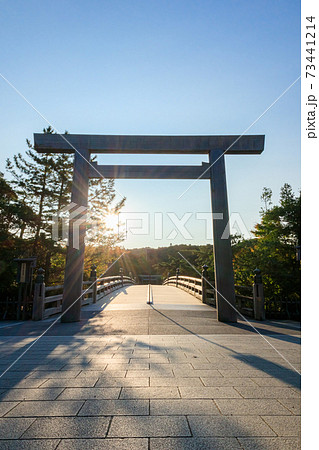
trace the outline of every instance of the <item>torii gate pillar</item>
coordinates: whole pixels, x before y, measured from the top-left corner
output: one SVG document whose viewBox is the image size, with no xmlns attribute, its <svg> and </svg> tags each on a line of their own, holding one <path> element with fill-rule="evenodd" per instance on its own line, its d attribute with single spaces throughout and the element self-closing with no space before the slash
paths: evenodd
<svg viewBox="0 0 319 450">
<path fill-rule="evenodd" d="M 90 151 L 86 148 L 77 148 L 74 157 L 74 167 L 72 188 L 71 201 L 75 205 L 76 216 L 72 218 L 72 210 L 70 214 L 68 235 L 68 242 L 65 271 L 63 293 L 61 322 L 72 322 L 80 320 L 81 312 L 83 281 L 84 257 L 85 248 L 86 220 L 88 201 Z"/>
<path fill-rule="evenodd" d="M 213 237 L 214 265 L 215 279 L 215 293 L 217 313 L 218 320 L 224 322 L 236 322 L 237 316 L 235 308 L 235 297 L 234 280 L 230 234 L 228 204 L 225 164 L 224 155 L 222 150 L 214 150 L 209 152 L 210 174 L 211 200 L 212 207 Z M 219 215 L 217 217 L 213 216 L 215 212 Z"/>
</svg>

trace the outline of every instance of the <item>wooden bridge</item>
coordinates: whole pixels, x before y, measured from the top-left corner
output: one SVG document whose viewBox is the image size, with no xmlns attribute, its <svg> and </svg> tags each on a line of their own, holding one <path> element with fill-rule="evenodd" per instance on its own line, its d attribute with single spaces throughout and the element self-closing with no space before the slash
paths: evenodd
<svg viewBox="0 0 319 450">
<path fill-rule="evenodd" d="M 189 308 L 192 305 L 208 305 L 216 310 L 216 301 L 215 288 L 207 280 L 206 268 L 201 278 L 178 275 L 170 277 L 164 280 L 162 286 L 158 285 L 158 276 L 143 276 L 139 286 L 131 286 L 136 284 L 136 278 L 122 274 L 117 276 L 97 277 L 95 266 L 92 266 L 91 279 L 83 282 L 82 296 L 78 300 L 82 308 L 88 305 L 99 303 L 99 301 L 109 294 L 127 287 L 124 297 L 122 291 L 112 296 L 112 300 L 116 297 L 115 305 L 122 301 L 124 305 L 132 305 L 134 302 L 139 308 L 142 304 L 151 303 L 146 301 L 143 292 L 155 293 L 153 302 L 157 303 L 157 295 L 161 298 L 165 298 L 165 304 L 181 304 L 180 300 L 182 297 L 185 301 L 185 308 Z M 33 303 L 32 307 L 33 311 L 32 316 L 33 320 L 42 320 L 58 314 L 62 313 L 63 285 L 49 286 L 45 286 L 44 281 L 43 271 L 40 271 L 35 284 Z M 237 306 L 240 312 L 253 315 L 253 287 L 250 287 L 250 296 L 238 295 Z M 243 309 L 241 303 L 243 298 L 248 299 L 251 304 L 251 308 Z M 112 301 L 112 308 L 114 305 L 114 301 Z M 128 289 L 129 285 L 133 288 Z M 150 281 L 146 285 L 146 281 Z"/>
</svg>

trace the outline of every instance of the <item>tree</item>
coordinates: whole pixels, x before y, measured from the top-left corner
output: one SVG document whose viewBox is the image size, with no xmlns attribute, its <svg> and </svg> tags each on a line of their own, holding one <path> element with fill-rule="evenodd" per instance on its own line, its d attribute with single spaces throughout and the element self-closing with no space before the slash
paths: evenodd
<svg viewBox="0 0 319 450">
<path fill-rule="evenodd" d="M 20 200 L 17 194 L 4 177 L 3 174 L 0 174 L 0 295 L 2 299 L 9 295 L 10 287 L 15 284 L 15 274 L 16 266 L 13 259 L 19 257 L 24 253 L 25 249 L 30 243 L 22 239 L 24 229 L 34 227 L 35 216 L 32 210 Z"/>
<path fill-rule="evenodd" d="M 261 213 L 267 212 L 269 208 L 272 203 L 272 190 L 269 188 L 264 187 L 262 192 L 261 199 L 264 203 L 265 208 L 263 209 L 262 207 Z"/>
<path fill-rule="evenodd" d="M 27 226 L 33 227 L 36 219 L 32 209 L 19 199 L 17 194 L 10 185 L 4 178 L 3 174 L 0 174 L 0 227 L 1 241 L 12 236 L 19 234 L 21 239 Z"/>
<path fill-rule="evenodd" d="M 245 285 L 251 285 L 253 280 L 253 270 L 257 267 L 262 271 L 263 277 L 266 300 L 270 301 L 273 298 L 283 297 L 300 298 L 300 266 L 295 257 L 296 247 L 300 242 L 301 196 L 294 194 L 290 185 L 286 183 L 281 189 L 279 205 L 275 205 L 270 208 L 262 210 L 261 222 L 256 225 L 253 233 L 256 237 L 253 239 L 241 241 L 233 247 L 235 276 L 236 284 Z"/>
<path fill-rule="evenodd" d="M 34 150 L 28 138 L 26 141 L 29 149 L 26 153 L 27 157 L 22 156 L 21 152 L 13 157 L 13 161 L 7 158 L 7 169 L 13 177 L 11 183 L 15 188 L 16 193 L 20 197 L 24 204 L 28 206 L 35 212 L 36 216 L 34 227 L 32 231 L 33 243 L 33 251 L 36 252 L 39 241 L 40 232 L 48 233 L 51 217 L 58 206 L 64 205 L 69 197 L 70 191 L 70 185 L 68 182 L 71 177 L 66 175 L 70 170 L 70 156 L 55 155 L 48 153 L 44 154 L 40 154 Z M 42 131 L 47 134 L 53 134 L 54 130 L 50 127 Z"/>
<path fill-rule="evenodd" d="M 291 186 L 289 184 L 285 184 L 281 189 L 279 205 L 273 206 L 272 208 L 262 212 L 262 219 L 261 223 L 256 225 L 254 233 L 257 237 L 261 237 L 270 241 L 276 241 L 296 246 L 301 240 L 301 195 L 297 196 L 293 193 Z"/>
</svg>

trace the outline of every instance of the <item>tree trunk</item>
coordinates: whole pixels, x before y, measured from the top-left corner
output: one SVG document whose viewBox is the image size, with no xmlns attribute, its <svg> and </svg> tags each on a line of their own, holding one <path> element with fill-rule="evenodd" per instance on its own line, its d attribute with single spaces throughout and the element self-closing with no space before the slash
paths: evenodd
<svg viewBox="0 0 319 450">
<path fill-rule="evenodd" d="M 33 251 L 35 255 L 36 251 L 38 245 L 39 237 L 41 229 L 42 221 L 42 217 L 44 205 L 45 194 L 45 190 L 47 178 L 48 168 L 46 167 L 45 169 L 42 186 L 42 189 L 40 197 L 39 209 L 38 218 L 34 243 L 33 246 Z"/>
</svg>

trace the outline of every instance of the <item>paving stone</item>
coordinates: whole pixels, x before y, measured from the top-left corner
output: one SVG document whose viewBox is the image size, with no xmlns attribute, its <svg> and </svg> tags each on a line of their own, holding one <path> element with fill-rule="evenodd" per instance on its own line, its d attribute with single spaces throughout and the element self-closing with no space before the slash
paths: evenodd
<svg viewBox="0 0 319 450">
<path fill-rule="evenodd" d="M 7 402 L 1 401 L 0 404 L 0 417 L 5 415 L 6 413 L 12 409 L 17 405 L 18 405 L 18 402 Z"/>
<path fill-rule="evenodd" d="M 300 398 L 294 399 L 295 398 L 291 398 L 283 399 L 281 398 L 277 400 L 287 408 L 295 415 L 300 415 L 301 413 L 301 400 Z"/>
<path fill-rule="evenodd" d="M 249 378 L 242 378 L 238 377 L 233 378 L 217 377 L 216 378 L 212 377 L 206 378 L 207 377 L 202 377 L 201 379 L 203 384 L 206 386 L 211 387 L 229 387 L 246 386 L 257 387 L 255 383 Z"/>
<path fill-rule="evenodd" d="M 124 439 L 110 438 L 105 439 L 62 439 L 58 447 L 57 446 L 58 450 L 99 450 L 148 450 L 148 438 L 128 438 Z"/>
<path fill-rule="evenodd" d="M 150 386 L 164 387 L 165 386 L 199 386 L 203 387 L 203 384 L 200 379 L 201 378 L 192 378 L 176 377 L 172 378 L 168 377 L 151 377 L 150 380 Z"/>
<path fill-rule="evenodd" d="M 46 378 L 50 379 L 51 378 L 55 379 L 60 378 L 75 378 L 80 373 L 80 369 L 75 371 L 35 371 L 30 374 L 29 375 L 28 379 L 39 378 Z"/>
<path fill-rule="evenodd" d="M 268 373 L 261 371 L 263 370 L 245 369 L 241 370 L 239 369 L 221 369 L 220 372 L 224 377 L 239 377 L 250 378 L 254 377 L 257 378 L 266 377 L 270 377 L 272 376 Z"/>
<path fill-rule="evenodd" d="M 149 415 L 149 400 L 127 400 L 121 399 L 119 400 L 87 400 L 81 409 L 78 415 L 81 416 L 87 416 L 118 415 Z"/>
<path fill-rule="evenodd" d="M 228 399 L 235 398 L 241 398 L 238 392 L 232 387 L 208 387 L 204 386 L 200 387 L 193 387 L 183 386 L 179 388 L 182 398 L 230 398 Z"/>
<path fill-rule="evenodd" d="M 300 450 L 301 446 L 300 439 L 296 438 L 287 438 L 278 437 L 274 438 L 237 438 L 242 445 L 245 450 Z"/>
<path fill-rule="evenodd" d="M 59 397 L 58 400 L 71 400 L 84 399 L 82 400 L 91 399 L 118 399 L 120 392 L 120 388 L 100 388 L 93 387 L 95 388 L 66 388 Z"/>
<path fill-rule="evenodd" d="M 78 438 L 76 437 L 84 438 L 105 437 L 111 419 L 107 417 L 56 417 L 54 418 L 43 418 L 37 419 L 23 435 L 23 438 Z"/>
<path fill-rule="evenodd" d="M 116 371 L 121 370 L 149 370 L 150 368 L 150 364 L 148 363 L 138 363 L 140 364 L 135 363 L 131 364 L 133 363 L 124 364 L 126 363 L 109 363 L 111 364 L 107 364 L 107 370 L 112 370 Z"/>
<path fill-rule="evenodd" d="M 154 362 L 150 362 L 150 369 L 155 371 L 156 370 L 160 372 L 164 372 L 176 369 L 185 370 L 185 371 L 189 370 L 190 371 L 194 370 L 194 369 L 191 364 L 191 363 L 186 362 L 186 363 L 171 363 L 162 364 Z"/>
<path fill-rule="evenodd" d="M 278 416 L 272 415 L 274 416 L 262 416 L 266 423 L 280 436 L 300 436 L 300 429 L 301 425 L 300 416 Z"/>
<path fill-rule="evenodd" d="M 124 387 L 121 392 L 120 398 L 126 399 L 131 398 L 149 398 L 147 399 L 156 398 L 180 398 L 179 392 L 176 387 L 172 387 L 166 386 L 168 387 L 144 387 L 128 388 Z"/>
<path fill-rule="evenodd" d="M 9 418 L 0 418 L 0 439 L 15 439 L 19 439 L 20 437 L 28 428 L 34 421 L 34 418 L 19 418 L 15 419 Z M 1 447 L 1 440 L 0 441 L 0 449 Z"/>
<path fill-rule="evenodd" d="M 120 354 L 118 354 L 116 355 L 107 356 L 101 355 L 99 357 L 95 357 L 91 359 L 90 363 L 91 365 L 104 363 L 105 362 L 106 364 L 113 363 L 126 363 L 126 364 L 130 362 L 130 359 L 131 355 L 127 356 Z"/>
<path fill-rule="evenodd" d="M 300 398 L 300 393 L 293 389 L 288 387 L 287 388 L 277 387 L 237 387 L 236 390 L 245 398 L 274 398 L 278 399 L 283 398 Z"/>
<path fill-rule="evenodd" d="M 179 450 L 234 450 L 242 448 L 238 442 L 236 438 L 198 438 L 193 437 L 189 438 L 151 438 L 150 443 L 150 450 L 166 450 L 170 449 Z"/>
<path fill-rule="evenodd" d="M 213 355 L 209 354 L 211 355 L 207 355 L 207 358 L 210 363 L 218 365 L 219 364 L 236 364 L 241 359 L 235 359 L 232 355 L 231 357 L 227 357 L 226 355 L 219 354 Z"/>
<path fill-rule="evenodd" d="M 31 372 L 35 371 L 58 371 L 62 369 L 65 365 L 65 362 L 46 364 L 42 364 L 38 362 L 33 362 L 35 363 L 30 363 L 28 364 L 24 363 L 19 365 L 15 364 L 15 370 L 27 370 Z"/>
<path fill-rule="evenodd" d="M 181 369 L 177 366 L 173 371 L 175 376 L 178 377 L 192 377 L 190 378 L 199 377 L 207 377 L 207 378 L 211 377 L 213 378 L 222 377 L 221 373 L 217 370 L 212 370 L 192 369 Z"/>
<path fill-rule="evenodd" d="M 223 415 L 259 415 L 263 414 L 274 415 L 292 415 L 289 411 L 275 399 L 241 399 L 216 399 L 216 403 L 218 407 Z"/>
<path fill-rule="evenodd" d="M 52 400 L 56 399 L 59 394 L 63 391 L 63 388 L 33 389 L 24 389 L 12 389 L 8 390 L 0 396 L 0 401 L 23 400 Z"/>
<path fill-rule="evenodd" d="M 186 418 L 182 416 L 171 416 L 167 417 L 157 416 L 139 416 L 123 417 L 117 416 L 113 418 L 109 432 L 108 437 L 157 437 L 191 436 Z"/>
<path fill-rule="evenodd" d="M 300 387 L 301 376 L 297 375 L 295 376 L 287 377 L 283 380 L 271 377 L 257 378 L 252 378 L 252 379 L 255 383 L 261 387 L 269 386 L 278 387 L 285 387 L 289 386 Z"/>
<path fill-rule="evenodd" d="M 220 361 L 213 363 L 203 363 L 195 361 L 191 361 L 193 362 L 191 364 L 194 369 L 199 370 L 197 369 L 204 370 L 210 370 L 229 369 L 236 369 L 236 368 L 235 364 L 227 362 L 225 363 L 224 361 Z"/>
<path fill-rule="evenodd" d="M 203 399 L 172 399 L 168 400 L 150 400 L 150 414 L 153 415 L 218 415 L 220 414 L 213 400 Z"/>
<path fill-rule="evenodd" d="M 1 377 L 0 382 L 0 388 L 29 388 L 36 388 L 43 384 L 46 380 L 44 379 L 32 379 L 28 378 L 19 380 L 13 379 L 2 379 Z"/>
<path fill-rule="evenodd" d="M 17 383 L 18 382 L 30 376 L 30 371 L 18 372 L 20 371 L 12 371 L 10 370 L 2 375 L 1 376 L 1 381 L 4 380 L 9 380 L 13 383 L 15 379 Z"/>
<path fill-rule="evenodd" d="M 56 449 L 61 439 L 32 440 L 34 439 L 28 440 L 18 439 L 20 440 L 0 440 L 0 446 L 1 450 L 52 450 Z"/>
<path fill-rule="evenodd" d="M 62 388 L 71 387 L 94 387 L 98 380 L 98 377 L 81 377 L 83 378 L 76 377 L 78 378 L 64 379 L 65 378 L 59 379 L 52 379 L 46 380 L 41 384 L 40 389 L 44 388 L 53 387 L 64 387 Z"/>
<path fill-rule="evenodd" d="M 74 415 L 75 416 L 80 409 L 83 404 L 83 401 L 25 401 L 20 403 L 7 413 L 6 417 L 33 417 L 70 416 Z"/>
<path fill-rule="evenodd" d="M 106 377 L 113 378 L 111 377 L 119 378 L 123 378 L 127 375 L 125 370 L 121 371 L 116 371 L 108 370 L 106 369 L 105 371 L 85 370 L 83 370 L 79 373 L 78 378 L 87 377 L 97 377 L 99 378 Z"/>
<path fill-rule="evenodd" d="M 166 354 L 166 356 L 158 354 L 150 354 L 149 357 L 149 362 L 151 363 L 168 364 L 171 362 L 167 356 Z M 135 359 L 132 359 L 132 363 L 134 360 Z"/>
<path fill-rule="evenodd" d="M 124 387 L 148 387 L 149 385 L 149 378 L 100 378 L 97 383 L 95 387 L 111 387 L 115 386 Z"/>
<path fill-rule="evenodd" d="M 142 371 L 133 370 L 131 371 L 127 371 L 127 375 L 126 376 L 127 378 L 134 377 L 138 378 L 153 377 L 174 377 L 173 371 L 170 368 L 169 370 L 161 371 L 154 370 Z"/>
<path fill-rule="evenodd" d="M 234 437 L 245 436 L 275 436 L 275 434 L 269 426 L 259 417 L 241 417 L 237 416 L 235 417 L 213 416 L 210 417 L 206 416 L 189 416 L 188 419 L 193 436 L 197 437 L 198 436 Z"/>
<path fill-rule="evenodd" d="M 84 364 L 78 363 L 80 364 L 67 364 L 63 367 L 62 367 L 61 371 L 67 370 L 68 371 L 78 370 L 93 371 L 104 371 L 107 366 L 107 363 L 99 364 L 90 364 L 88 363 Z"/>
</svg>

